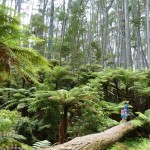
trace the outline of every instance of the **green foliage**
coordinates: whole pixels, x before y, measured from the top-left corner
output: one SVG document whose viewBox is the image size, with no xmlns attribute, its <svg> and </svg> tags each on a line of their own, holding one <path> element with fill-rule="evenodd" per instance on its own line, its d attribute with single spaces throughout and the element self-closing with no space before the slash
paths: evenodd
<svg viewBox="0 0 150 150">
<path fill-rule="evenodd" d="M 100 132 L 105 130 L 115 125 L 119 124 L 118 122 L 109 118 L 109 115 L 113 113 L 113 111 L 117 111 L 117 108 L 119 110 L 119 106 L 117 107 L 117 103 L 116 105 L 111 103 L 108 104 L 107 102 L 103 101 L 97 102 L 99 101 L 93 101 L 88 104 L 84 104 L 78 105 L 82 108 L 77 110 L 73 109 L 72 108 L 70 114 L 74 113 L 77 114 L 73 117 L 73 121 L 71 117 L 71 124 L 73 124 L 73 126 L 69 126 L 68 132 L 70 136 L 70 138 L 78 136 L 80 136 L 88 134 Z M 111 106 L 112 109 L 111 110 L 109 106 Z M 118 112 L 116 113 L 119 113 L 119 111 Z M 107 106 L 107 110 L 106 108 Z M 82 109 L 83 108 L 85 109 Z"/>
<path fill-rule="evenodd" d="M 19 134 L 23 135 L 26 139 L 24 142 L 30 145 L 34 142 L 37 141 L 37 140 L 33 133 L 34 130 L 36 125 L 34 124 L 36 123 L 29 118 L 27 117 L 22 117 L 17 124 L 15 128 L 16 132 L 17 130 Z"/>
<path fill-rule="evenodd" d="M 124 107 L 124 103 L 126 103 L 124 101 L 120 103 L 114 103 L 105 101 L 101 101 L 100 103 L 102 110 L 107 112 L 108 115 L 115 114 L 120 114 L 120 110 Z M 130 105 L 127 106 L 130 108 L 132 108 L 132 106 Z"/>
<path fill-rule="evenodd" d="M 4 94 L 0 97 L 3 99 L 4 103 L 1 107 L 4 108 L 10 109 L 14 109 L 14 108 L 21 112 L 21 115 L 26 116 L 24 115 L 29 115 L 28 108 L 29 102 L 33 99 L 33 95 L 36 90 L 36 88 L 34 87 L 31 88 L 27 90 L 25 89 L 18 89 L 8 88 L 4 88 L 0 89 L 0 91 Z M 34 120 L 33 123 L 30 118 L 25 117 L 23 118 L 19 118 L 19 122 L 16 122 L 16 124 L 14 130 L 18 132 L 18 134 L 19 134 L 23 135 L 26 139 L 25 143 L 31 144 L 36 141 L 36 139 L 33 134 L 33 131 L 35 128 Z"/>
<path fill-rule="evenodd" d="M 72 118 L 70 118 L 71 124 L 68 129 L 67 133 L 69 134 L 69 138 L 71 139 L 76 137 L 77 136 L 81 136 L 89 134 L 96 133 L 100 131 L 101 131 L 103 125 L 104 125 L 102 121 L 105 121 L 103 120 L 104 118 L 102 112 L 101 114 L 95 111 L 98 111 L 92 106 L 90 107 L 89 107 L 82 109 L 81 107 L 81 110 L 76 110 L 72 109 L 71 112 L 77 114 Z"/>
<path fill-rule="evenodd" d="M 8 131 L 8 132 L 12 130 L 13 128 L 17 123 L 17 122 L 20 118 L 21 117 L 20 114 L 19 115 L 17 111 L 13 111 L 5 110 L 1 109 L 0 112 L 0 116 L 1 120 L 0 121 L 1 121 L 0 128 L 0 132 Z"/>
<path fill-rule="evenodd" d="M 50 142 L 46 140 L 42 141 L 40 141 L 33 144 L 33 148 L 37 149 L 37 150 L 41 148 L 49 148 L 50 144 Z"/>
<path fill-rule="evenodd" d="M 131 22 L 133 25 L 134 26 L 139 26 L 141 23 L 141 17 L 139 16 L 135 16 L 131 21 Z"/>
<path fill-rule="evenodd" d="M 64 117 L 66 114 L 66 119 L 71 121 L 70 122 L 72 125 L 72 118 L 77 117 L 78 114 L 80 116 L 78 113 L 78 111 L 82 108 L 89 110 L 92 109 L 92 105 L 96 104 L 97 100 L 98 101 L 97 97 L 97 93 L 94 91 L 93 91 L 91 87 L 87 86 L 82 86 L 84 87 L 76 87 L 72 89 L 69 91 L 63 89 L 55 91 L 51 91 L 50 94 L 50 98 L 49 96 L 50 101 L 54 101 L 62 107 L 60 107 L 60 111 L 62 115 L 61 117 L 60 115 L 61 120 L 60 123 L 64 121 Z M 74 127 L 77 120 L 73 119 Z M 71 138 L 74 134 L 70 133 Z M 69 114 L 73 114 L 70 116 L 69 118 Z M 77 113 L 77 115 L 76 116 L 75 114 Z M 67 125 L 66 128 L 67 130 Z M 87 127 L 86 129 L 88 130 Z M 93 111 L 94 113 L 94 110 Z M 62 128 L 61 129 L 62 131 Z"/>
<path fill-rule="evenodd" d="M 14 43 L 16 44 L 17 43 L 18 45 L 19 41 L 19 37 L 23 36 L 22 35 L 21 31 L 21 27 L 19 27 L 20 23 L 19 17 L 15 17 L 11 15 L 7 15 L 8 12 L 11 11 L 9 12 L 13 12 L 15 11 L 10 8 L 6 7 L 2 5 L 0 5 L 0 18 L 1 22 L 0 29 L 0 42 L 2 42 L 6 44 L 9 44 L 11 47 Z"/>
<path fill-rule="evenodd" d="M 82 64 L 82 56 L 84 55 L 83 53 L 82 46 L 84 42 L 82 37 L 86 30 L 86 26 L 84 26 L 84 23 L 86 23 L 85 16 L 84 12 L 85 14 L 86 3 L 85 1 L 81 3 L 80 0 L 76 0 L 78 1 L 73 1 L 72 4 L 70 12 L 69 22 L 70 22 L 68 29 L 65 35 L 64 42 L 70 44 L 67 47 L 70 52 L 68 53 L 67 57 L 70 57 L 69 65 L 70 65 L 73 71 L 79 70 L 76 68 L 79 68 L 80 64 Z"/>
<path fill-rule="evenodd" d="M 66 66 L 66 67 L 57 66 L 53 68 L 51 73 L 54 78 L 55 76 L 55 80 L 58 80 L 64 76 L 69 74 L 69 70 L 68 72 L 69 68 L 69 67 Z"/>
<path fill-rule="evenodd" d="M 110 1 L 89 1 L 76 0 L 68 2 L 68 8 L 66 8 L 67 0 L 64 8 L 56 8 L 56 14 L 58 27 L 54 27 L 54 33 L 56 30 L 56 39 L 52 48 L 54 53 L 50 56 L 60 60 L 53 61 L 54 66 L 49 69 L 49 62 L 36 51 L 32 49 L 23 48 L 22 45 L 36 47 L 39 51 L 44 53 L 47 47 L 47 36 L 48 26 L 44 24 L 46 16 L 48 19 L 49 8 L 47 4 L 46 11 L 42 10 L 38 13 L 32 15 L 29 27 L 22 26 L 15 10 L 0 5 L 0 82 L 6 80 L 10 80 L 17 84 L 13 85 L 8 82 L 4 82 L 3 86 L 13 87 L 17 86 L 17 89 L 11 88 L 7 89 L 3 87 L 0 90 L 0 97 L 4 103 L 1 107 L 13 110 L 16 109 L 24 116 L 30 116 L 30 118 L 22 118 L 16 125 L 17 119 L 13 125 L 13 121 L 11 119 L 16 117 L 1 117 L 0 132 L 8 131 L 13 139 L 18 136 L 14 131 L 14 125 L 18 131 L 27 138 L 30 144 L 36 141 L 37 137 L 40 141 L 45 138 L 53 142 L 55 142 L 58 135 L 59 125 L 61 119 L 64 112 L 63 108 L 68 106 L 67 119 L 70 126 L 68 131 L 70 138 L 80 135 L 88 134 L 102 131 L 119 123 L 109 118 L 112 115 L 116 115 L 120 114 L 120 110 L 124 104 L 120 101 L 128 100 L 135 105 L 133 110 L 140 109 L 145 102 L 149 100 L 150 92 L 150 74 L 149 70 L 145 72 L 141 70 L 134 71 L 130 69 L 121 69 L 123 68 L 101 70 L 100 62 L 101 64 L 102 47 L 114 46 L 114 44 L 106 45 L 111 42 L 111 37 L 116 37 L 117 32 L 116 19 L 116 10 L 121 14 L 122 11 L 121 0 L 118 4 L 118 9 L 115 9 L 117 3 L 113 3 L 111 11 L 108 12 L 108 21 L 106 16 L 104 16 L 104 8 L 108 6 L 107 11 Z M 134 126 L 142 126 L 143 122 L 147 121 L 150 113 L 148 109 L 145 114 L 138 113 L 138 118 L 132 122 Z M 31 88 L 27 89 L 22 88 L 22 79 L 18 78 L 18 74 L 27 81 L 33 80 L 36 83 L 41 82 L 41 84 Z M 141 23 L 145 23 L 146 19 L 144 14 L 140 19 L 136 14 L 131 17 L 131 23 L 136 27 Z M 109 60 L 114 58 L 114 54 L 106 52 L 103 60 L 108 62 L 106 66 L 112 67 L 114 62 Z M 144 10 L 145 4 L 140 1 L 138 9 Z M 105 23 L 108 23 L 108 31 L 109 35 L 105 35 Z M 40 0 L 41 4 L 38 9 L 44 6 L 44 2 Z M 131 13 L 131 0 L 129 3 L 129 10 Z M 103 38 L 108 36 L 108 43 Z M 136 43 L 134 36 L 131 43 Z M 89 32 L 89 37 L 87 37 L 86 30 Z M 142 33 L 145 26 L 142 26 Z M 90 13 L 90 18 L 86 17 Z M 1 1 L 6 3 L 6 0 Z M 63 28 L 59 29 L 60 25 Z M 142 106 L 137 108 L 137 105 Z M 66 64 L 71 66 L 70 68 Z"/>
<path fill-rule="evenodd" d="M 138 113 L 138 117 L 130 122 L 132 123 L 132 124 L 135 128 L 140 127 L 144 124 L 146 123 L 150 123 L 150 122 L 149 118 L 145 115 L 139 112 L 136 112 L 137 115 Z"/>
<path fill-rule="evenodd" d="M 144 150 L 149 150 L 150 144 L 150 140 L 145 138 L 136 138 L 134 139 L 130 139 L 125 141 L 125 143 L 129 148 L 129 150 L 133 150 L 134 149 L 139 150 L 143 149 Z"/>
<path fill-rule="evenodd" d="M 5 110 L 1 109 L 0 112 L 0 144 L 1 144 L 8 141 L 14 141 L 14 139 L 24 140 L 25 138 L 21 135 L 17 134 L 14 130 L 14 129 L 21 117 L 19 113 L 17 111 L 13 111 Z"/>
<path fill-rule="evenodd" d="M 48 96 L 51 94 L 49 93 L 48 92 L 46 97 L 46 91 L 45 94 L 42 90 L 41 94 L 39 91 L 39 96 L 36 92 L 37 89 L 34 87 L 31 88 L 27 90 L 26 89 L 22 89 L 4 88 L 0 90 L 5 94 L 2 96 L 3 100 L 7 100 L 6 101 L 3 105 L 3 107 L 13 109 L 11 108 L 15 108 L 17 109 L 21 112 L 23 116 L 27 115 L 28 116 L 32 115 L 30 119 L 28 118 L 24 118 L 20 119 L 19 123 L 17 124 L 15 129 L 19 132 L 18 133 L 26 137 L 27 141 L 25 141 L 26 143 L 31 144 L 36 141 L 37 141 L 38 135 L 39 134 L 40 136 L 40 133 L 45 134 L 50 141 L 54 141 L 56 137 L 54 137 L 50 136 L 56 133 L 58 129 L 58 124 L 57 124 L 59 119 L 58 114 L 59 114 L 58 107 L 58 106 L 52 103 L 48 100 Z M 35 135 L 35 129 L 36 131 L 36 138 Z M 46 131 L 49 130 L 49 132 Z"/>
<path fill-rule="evenodd" d="M 0 148 L 3 150 L 4 149 L 8 149 L 9 147 L 9 149 L 13 148 L 17 149 L 18 148 L 22 148 L 24 150 L 35 150 L 30 146 L 25 144 L 14 140 L 15 141 L 8 141 L 1 144 L 0 143 Z M 17 146 L 17 147 L 16 148 L 16 146 Z"/>
<path fill-rule="evenodd" d="M 17 75 L 14 72 L 14 70 L 22 76 L 28 78 L 29 78 L 35 82 L 37 82 L 38 78 L 38 76 L 35 72 L 37 68 L 38 66 L 39 68 L 41 64 L 44 68 L 44 66 L 48 66 L 48 64 L 47 60 L 38 53 L 38 52 L 31 49 L 23 48 L 21 44 L 20 40 L 23 36 L 21 27 L 18 18 L 12 17 L 13 16 L 7 14 L 7 12 L 8 8 L 4 7 L 5 6 L 0 5 L 0 20 L 3 20 L 1 21 L 0 30 L 0 55 L 0 78 L 4 80 L 7 79 L 10 73 Z"/>
<path fill-rule="evenodd" d="M 2 108 L 11 109 L 15 107 L 18 110 L 23 110 L 24 108 L 28 109 L 27 108 L 29 104 L 29 102 L 33 97 L 33 95 L 36 89 L 35 87 L 32 87 L 27 90 L 25 89 L 21 89 L 7 88 L 0 88 L 0 90 L 1 94 L 2 92 L 1 97 L 3 100 L 3 105 L 1 106 Z"/>
<path fill-rule="evenodd" d="M 100 60 L 102 53 L 102 49 L 100 45 L 99 46 L 97 41 L 93 41 L 92 43 L 91 41 L 91 46 L 93 50 L 94 53 L 95 51 L 96 58 L 98 62 L 102 61 Z"/>
<path fill-rule="evenodd" d="M 130 150 L 149 150 L 150 144 L 150 140 L 145 138 L 130 138 L 126 140 L 121 143 L 119 142 L 115 142 L 117 143 L 113 145 L 109 150 L 127 150 L 125 149 Z"/>
<path fill-rule="evenodd" d="M 124 143 L 116 142 L 112 147 L 107 150 L 126 150 L 127 148 L 127 147 Z"/>
<path fill-rule="evenodd" d="M 111 127 L 120 124 L 117 121 L 110 119 L 108 113 L 102 110 L 102 107 L 100 103 L 95 103 L 97 104 L 91 104 L 91 106 L 86 107 L 83 109 L 82 110 L 83 106 L 81 109 L 77 110 L 72 109 L 71 112 L 74 112 L 76 114 L 71 121 L 71 125 L 73 126 L 69 126 L 68 131 L 68 133 L 71 139 L 76 137 L 77 136 L 81 136 L 89 134 L 101 132 Z"/>
<path fill-rule="evenodd" d="M 55 14 L 59 21 L 62 21 L 66 19 L 66 13 L 63 11 L 65 10 L 63 10 L 59 7 L 54 8 L 56 9 L 56 14 Z"/>
<path fill-rule="evenodd" d="M 108 77 L 109 77 L 110 74 L 111 78 L 109 79 L 113 79 L 116 78 L 120 80 L 125 86 L 129 87 L 133 86 L 134 82 L 139 81 L 137 80 L 142 80 L 146 79 L 143 73 L 138 71 L 139 70 L 133 71 L 131 69 L 127 69 L 119 68 L 117 70 L 109 69 L 103 72 L 103 73 L 107 75 L 108 74 L 107 78 Z"/>
<path fill-rule="evenodd" d="M 131 121 L 134 127 L 136 128 L 137 127 L 141 127 L 143 124 L 144 123 L 140 120 L 134 119 L 136 120 L 133 120 Z"/>
<path fill-rule="evenodd" d="M 36 91 L 33 95 L 33 100 L 32 98 L 29 102 L 28 112 L 34 115 L 31 118 L 31 122 L 32 122 L 34 126 L 33 131 L 33 133 L 35 129 L 36 133 L 36 138 L 41 140 L 41 135 L 45 135 L 44 136 L 42 139 L 46 139 L 52 142 L 55 142 L 56 140 L 56 135 L 58 131 L 58 128 L 60 116 L 60 112 L 58 104 L 54 103 L 54 102 L 49 100 L 48 97 L 50 96 L 50 92 L 46 90 L 42 89 L 43 90 Z"/>
<path fill-rule="evenodd" d="M 37 13 L 33 15 L 32 15 L 31 19 L 31 23 L 32 31 L 36 36 L 37 37 L 43 36 L 41 35 L 43 31 L 47 32 L 48 28 L 43 22 L 42 17 L 42 15 L 38 13 Z"/>
<path fill-rule="evenodd" d="M 42 140 L 47 139 L 48 141 L 55 142 L 57 138 L 59 127 L 64 114 L 64 108 L 67 107 L 67 120 L 68 126 L 67 135 L 71 139 L 77 136 L 100 132 L 105 130 L 115 125 L 120 124 L 116 121 L 111 119 L 112 115 L 120 115 L 120 110 L 124 105 L 123 98 L 121 103 L 112 103 L 112 96 L 116 94 L 117 88 L 114 81 L 118 81 L 118 91 L 126 93 L 126 87 L 130 91 L 136 91 L 137 87 L 141 88 L 139 83 L 146 81 L 145 73 L 133 72 L 129 70 L 124 71 L 120 68 L 113 70 L 109 69 L 102 72 L 92 72 L 90 66 L 86 68 L 85 67 L 81 67 L 80 77 L 86 80 L 87 84 L 73 88 L 70 86 L 68 89 L 67 84 L 64 82 L 64 86 L 61 82 L 65 81 L 64 79 L 74 77 L 69 71 L 70 68 L 58 66 L 56 66 L 46 70 L 41 70 L 38 72 L 41 78 L 44 82 L 36 87 L 32 87 L 29 89 L 0 88 L 1 98 L 6 102 L 3 107 L 12 109 L 17 108 L 24 115 L 30 116 L 30 119 L 26 118 L 20 120 L 16 127 L 18 133 L 26 137 L 30 144 L 38 140 Z M 144 114 L 138 113 L 139 117 L 131 123 L 136 127 L 144 124 L 148 119 Z M 105 89 L 106 85 L 109 94 L 111 94 L 105 99 L 106 90 Z M 58 90 L 55 90 L 55 84 L 59 84 L 58 86 Z M 86 76 L 86 72 L 92 73 Z M 145 87 L 148 86 L 147 81 Z M 131 77 L 135 75 L 135 78 Z M 134 74 L 138 74 L 137 76 Z M 77 81 L 76 79 L 73 81 Z M 129 105 L 129 107 L 133 107 Z M 9 125 L 9 121 L 7 124 Z"/>
<path fill-rule="evenodd" d="M 141 72 L 137 70 L 135 71 L 133 71 L 130 69 L 116 68 L 118 69 L 106 69 L 96 74 L 97 76 L 96 78 L 90 81 L 90 83 L 94 88 L 98 86 L 100 87 L 102 92 L 103 90 L 104 99 L 108 101 L 119 101 L 119 102 L 127 99 L 127 100 L 131 101 L 135 98 L 133 97 L 134 93 L 137 97 L 139 96 L 144 94 L 144 89 L 146 89 L 148 90 L 147 80 L 145 72 Z M 143 94 L 142 93 L 143 91 Z"/>
<path fill-rule="evenodd" d="M 149 70 L 145 70 L 143 74 L 145 75 L 145 79 L 144 82 L 138 83 L 137 83 L 136 87 L 138 92 L 139 92 L 140 95 L 145 96 L 149 96 L 150 94 L 150 70 L 148 69 Z"/>
<path fill-rule="evenodd" d="M 72 104 L 71 105 L 73 104 L 80 103 L 82 104 L 85 100 L 85 102 L 89 102 L 89 103 L 93 100 L 97 100 L 97 97 L 96 92 L 92 91 L 92 89 L 91 88 L 87 86 L 84 86 L 80 88 L 76 87 L 72 89 L 69 91 L 63 89 L 55 91 L 50 92 L 50 96 L 49 99 L 51 100 L 55 100 L 61 104 L 61 105 L 70 104 L 68 105 Z"/>
<path fill-rule="evenodd" d="M 74 77 L 70 72 L 70 68 L 71 67 L 67 66 L 64 67 L 60 66 L 57 65 L 53 67 L 49 70 L 45 71 L 44 76 L 45 77 L 44 80 L 44 85 L 47 85 L 48 86 L 47 90 L 51 90 L 64 89 L 71 89 L 72 86 L 75 85 L 76 81 L 75 75 Z"/>
<path fill-rule="evenodd" d="M 148 116 L 146 117 L 150 118 L 150 109 L 149 109 L 147 110 L 146 110 L 144 114 L 146 115 L 144 116 Z"/>
<path fill-rule="evenodd" d="M 88 83 L 90 79 L 93 79 L 97 77 L 96 72 L 100 69 L 100 65 L 90 65 L 88 64 L 84 66 L 80 66 L 80 68 L 78 72 L 78 85 L 84 85 Z"/>
</svg>

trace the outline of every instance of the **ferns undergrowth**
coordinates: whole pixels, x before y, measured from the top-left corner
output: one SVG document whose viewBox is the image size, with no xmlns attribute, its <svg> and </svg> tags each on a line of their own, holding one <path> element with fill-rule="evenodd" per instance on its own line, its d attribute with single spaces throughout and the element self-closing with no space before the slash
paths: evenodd
<svg viewBox="0 0 150 150">
<path fill-rule="evenodd" d="M 116 144 L 115 144 L 110 148 L 107 150 L 150 150 L 150 139 L 148 138 L 131 138 L 129 139 L 128 137 L 128 139 L 121 143 L 120 142 L 116 142 Z"/>
</svg>

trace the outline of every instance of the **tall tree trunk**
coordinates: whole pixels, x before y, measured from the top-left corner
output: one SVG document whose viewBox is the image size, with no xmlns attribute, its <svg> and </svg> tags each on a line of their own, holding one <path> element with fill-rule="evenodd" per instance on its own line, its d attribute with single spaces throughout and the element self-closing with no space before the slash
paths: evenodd
<svg viewBox="0 0 150 150">
<path fill-rule="evenodd" d="M 108 12 L 110 9 L 114 1 L 115 0 L 111 0 L 110 4 L 107 6 L 105 6 L 104 11 L 104 32 L 103 45 L 102 50 L 103 48 L 102 57 L 102 65 L 104 69 L 105 66 L 105 57 L 107 46 L 108 31 Z"/>
<path fill-rule="evenodd" d="M 49 0 L 44 0 L 42 4 L 43 6 L 42 11 L 41 9 L 42 13 L 41 11 L 42 15 L 42 22 L 44 26 L 45 22 L 45 19 L 46 9 L 48 1 Z M 42 38 L 43 38 L 44 34 L 44 30 L 45 29 L 41 28 L 39 37 Z"/>
<path fill-rule="evenodd" d="M 146 58 L 145 53 L 143 49 L 142 43 L 141 40 L 142 42 L 141 38 L 141 34 L 139 34 L 140 41 L 139 39 L 141 47 L 141 51 L 143 59 L 142 58 L 143 63 L 142 61 L 143 64 L 143 67 L 148 69 L 148 62 Z"/>
<path fill-rule="evenodd" d="M 63 1 L 63 9 L 62 10 L 65 15 L 62 22 L 61 33 L 61 37 L 62 41 L 63 41 L 65 33 L 65 29 L 66 21 L 66 10 L 65 12 L 66 8 L 65 10 L 66 1 L 64 0 Z"/>
<path fill-rule="evenodd" d="M 116 0 L 117 6 L 117 40 L 116 45 L 117 49 L 116 53 L 117 55 L 117 59 L 116 66 L 119 67 L 120 67 L 120 39 L 121 41 L 120 36 L 120 17 L 119 4 L 119 0 Z"/>
<path fill-rule="evenodd" d="M 49 33 L 48 45 L 48 49 L 47 58 L 50 59 L 51 57 L 50 50 L 51 52 L 52 45 L 53 35 L 53 31 L 54 25 L 53 27 L 54 15 L 54 0 L 51 0 L 51 5 L 50 16 L 50 20 Z"/>
<path fill-rule="evenodd" d="M 137 25 L 137 31 L 136 29 L 137 33 L 137 43 L 138 51 L 136 52 L 139 52 L 137 59 L 137 61 L 139 68 L 137 69 L 142 68 L 147 68 L 148 70 L 148 63 L 146 58 L 145 53 L 142 46 L 141 35 L 140 29 L 141 31 L 140 25 L 140 21 Z M 140 8 L 140 4 L 139 0 L 138 1 L 137 16 L 141 18 Z"/>
<path fill-rule="evenodd" d="M 121 29 L 121 47 L 120 45 L 121 52 L 120 63 L 121 65 L 120 66 L 124 68 L 127 68 L 127 60 L 126 56 L 125 43 L 125 20 L 124 15 L 125 17 L 124 12 L 124 0 L 121 2 L 121 5 L 122 9 L 120 10 L 122 10 L 120 14 L 121 14 L 121 19 L 120 23 Z"/>
<path fill-rule="evenodd" d="M 21 12 L 21 8 L 23 0 L 17 0 L 17 12 L 20 13 Z"/>
<path fill-rule="evenodd" d="M 150 69 L 150 0 L 147 0 L 147 45 L 148 59 L 148 66 Z"/>
<path fill-rule="evenodd" d="M 140 43 L 139 39 L 140 40 L 139 36 L 140 28 L 140 13 L 138 17 L 138 11 L 140 11 L 139 9 L 141 8 L 137 7 L 137 2 L 134 0 L 130 1 L 132 2 L 132 14 L 133 26 L 132 24 L 133 28 L 133 35 L 131 35 L 135 37 L 134 38 L 132 38 L 136 40 L 133 40 L 134 44 L 134 54 L 136 55 L 133 55 L 133 59 L 135 59 L 135 69 L 139 69 L 140 67 L 141 62 L 140 57 Z M 136 19 L 139 19 L 139 22 L 136 21 Z"/>
<path fill-rule="evenodd" d="M 89 18 L 90 16 L 90 21 L 88 33 L 89 33 L 88 36 L 88 42 L 89 46 L 88 51 L 88 62 L 90 65 L 91 67 L 92 59 L 92 50 L 91 46 L 92 38 L 92 28 L 93 24 L 92 26 L 93 20 L 93 5 L 92 0 L 90 0 L 90 5 L 91 5 L 90 10 L 90 14 Z"/>
<path fill-rule="evenodd" d="M 99 0 L 98 3 L 98 40 L 100 44 L 101 42 L 101 37 L 102 27 L 101 29 L 102 25 L 102 13 L 101 4 Z"/>
<path fill-rule="evenodd" d="M 129 23 L 129 19 L 128 4 L 128 0 L 124 0 L 124 6 L 125 10 L 124 8 L 125 12 L 125 38 L 126 52 L 127 64 L 127 68 L 130 67 L 132 68 L 133 66 L 132 61 L 131 46 L 130 32 Z"/>
<path fill-rule="evenodd" d="M 62 22 L 61 29 L 61 44 L 59 50 L 60 50 L 59 55 L 59 65 L 61 65 L 61 60 L 62 62 L 61 58 L 62 60 L 62 51 L 64 40 L 65 32 L 66 18 L 66 11 L 65 6 L 66 2 L 67 1 L 63 0 L 63 6 L 62 10 L 65 15 Z"/>
</svg>

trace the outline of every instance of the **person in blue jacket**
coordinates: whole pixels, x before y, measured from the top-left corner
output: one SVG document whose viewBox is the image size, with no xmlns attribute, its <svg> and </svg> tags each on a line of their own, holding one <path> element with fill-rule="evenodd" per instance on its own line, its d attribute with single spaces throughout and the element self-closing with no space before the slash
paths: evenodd
<svg viewBox="0 0 150 150">
<path fill-rule="evenodd" d="M 126 102 L 125 101 L 124 108 L 125 109 L 127 114 L 127 119 L 129 115 L 129 112 L 128 103 Z"/>
<path fill-rule="evenodd" d="M 121 122 L 124 122 L 122 123 L 127 122 L 127 116 L 126 109 L 123 107 L 121 110 L 121 118 L 122 118 Z"/>
</svg>

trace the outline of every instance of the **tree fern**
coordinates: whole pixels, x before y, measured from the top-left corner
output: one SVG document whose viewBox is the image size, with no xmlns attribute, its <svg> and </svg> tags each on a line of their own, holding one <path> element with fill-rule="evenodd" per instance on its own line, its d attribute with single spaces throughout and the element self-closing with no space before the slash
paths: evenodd
<svg viewBox="0 0 150 150">
<path fill-rule="evenodd" d="M 22 35 L 21 28 L 19 25 L 20 25 L 19 17 L 15 17 L 10 15 L 8 15 L 8 12 L 12 11 L 10 12 L 14 11 L 14 10 L 5 6 L 1 5 L 0 6 L 0 18 L 1 22 L 0 29 L 0 41 L 8 44 L 12 44 L 8 42 L 15 39 L 17 39 Z"/>
<path fill-rule="evenodd" d="M 20 26 L 20 22 L 15 18 L 7 14 L 7 11 L 5 10 L 9 9 L 4 7 L 5 6 L 0 5 L 0 21 L 1 19 L 0 32 L 0 72 L 3 72 L 7 74 L 8 75 L 12 72 L 11 70 L 15 68 L 15 69 L 20 75 L 24 77 L 28 77 L 32 80 L 36 82 L 37 82 L 38 75 L 36 74 L 35 73 L 36 68 L 42 66 L 48 66 L 48 64 L 49 64 L 45 58 L 41 56 L 38 52 L 33 50 L 21 47 L 20 42 L 21 44 L 20 39 L 22 35 L 23 35 Z M 1 73 L 1 79 L 3 78 Z"/>
<path fill-rule="evenodd" d="M 29 104 L 29 100 L 30 101 L 34 98 L 33 96 L 35 88 L 33 87 L 27 90 L 28 89 L 22 89 L 6 88 L 0 88 L 1 96 L 1 97 L 3 100 L 3 105 L 2 103 L 1 108 L 9 109 L 16 108 L 18 110 L 27 110 Z"/>
<path fill-rule="evenodd" d="M 138 113 L 138 117 L 130 122 L 132 123 L 134 127 L 138 127 L 141 126 L 146 123 L 150 123 L 150 122 L 149 118 L 145 115 L 139 112 L 136 112 L 137 115 Z"/>
</svg>

